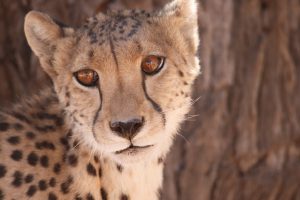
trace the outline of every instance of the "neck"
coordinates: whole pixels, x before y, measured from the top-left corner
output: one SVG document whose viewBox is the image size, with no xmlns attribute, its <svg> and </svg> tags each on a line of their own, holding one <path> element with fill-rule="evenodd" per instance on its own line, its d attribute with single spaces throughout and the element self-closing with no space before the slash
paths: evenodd
<svg viewBox="0 0 300 200">
<path fill-rule="evenodd" d="M 138 200 L 142 199 L 147 200 L 153 200 L 158 199 L 159 192 L 161 188 L 162 183 L 163 163 L 158 163 L 157 160 L 137 163 L 124 166 L 120 165 L 116 165 L 115 161 L 105 160 L 103 163 L 103 178 L 102 187 L 106 188 L 107 192 L 111 195 L 110 199 L 121 199 L 121 196 L 127 197 L 131 200 Z"/>
<path fill-rule="evenodd" d="M 101 196 L 103 200 L 109 199 L 134 200 L 152 200 L 159 199 L 162 184 L 163 172 L 163 163 L 162 159 L 150 160 L 142 162 L 138 162 L 133 164 L 121 165 L 108 158 L 100 157 L 94 157 L 89 154 L 83 146 L 80 146 L 80 148 L 74 149 L 69 152 L 70 155 L 75 153 L 79 156 L 81 161 L 79 166 L 75 168 L 71 167 L 70 169 L 73 177 L 75 177 L 76 186 L 75 190 L 81 193 L 91 193 L 94 197 Z M 99 187 L 100 189 L 100 195 L 99 192 Z"/>
</svg>

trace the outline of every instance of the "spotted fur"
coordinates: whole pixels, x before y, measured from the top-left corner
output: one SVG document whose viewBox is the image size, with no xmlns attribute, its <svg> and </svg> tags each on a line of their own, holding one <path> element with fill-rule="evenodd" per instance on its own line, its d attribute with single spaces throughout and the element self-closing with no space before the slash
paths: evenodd
<svg viewBox="0 0 300 200">
<path fill-rule="evenodd" d="M 79 200 L 116 200 L 151 200 L 160 198 L 162 187 L 162 174 L 165 158 L 179 127 L 189 109 L 191 100 L 191 87 L 199 71 L 198 59 L 196 55 L 198 46 L 197 7 L 195 0 L 175 0 L 159 11 L 149 13 L 137 10 L 118 11 L 107 14 L 100 14 L 87 20 L 83 26 L 77 29 L 60 25 L 46 15 L 32 10 L 25 18 L 25 32 L 29 45 L 38 57 L 43 68 L 53 80 L 53 87 L 46 88 L 39 94 L 21 102 L 12 109 L 0 113 L 0 200 L 12 199 Z M 113 120 L 127 120 L 140 116 L 143 120 L 143 124 L 133 138 L 125 138 L 114 132 L 109 125 Z M 146 55 L 162 56 L 166 58 L 164 67 L 159 73 L 150 76 L 141 71 L 141 62 Z M 100 78 L 94 87 L 83 87 L 74 77 L 74 72 L 86 68 L 95 70 Z M 135 149 L 123 150 L 131 146 L 136 146 Z"/>
</svg>

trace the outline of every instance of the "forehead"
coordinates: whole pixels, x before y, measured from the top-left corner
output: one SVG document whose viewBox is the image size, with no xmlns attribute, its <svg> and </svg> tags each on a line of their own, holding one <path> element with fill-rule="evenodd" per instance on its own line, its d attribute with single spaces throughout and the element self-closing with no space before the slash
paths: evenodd
<svg viewBox="0 0 300 200">
<path fill-rule="evenodd" d="M 109 15 L 98 15 L 90 19 L 83 25 L 79 31 L 79 42 L 77 46 L 77 51 L 76 62 L 83 63 L 75 66 L 83 66 L 84 64 L 93 62 L 95 65 L 99 65 L 99 61 L 103 65 L 117 65 L 120 61 L 124 64 L 131 65 L 134 60 L 138 62 L 141 57 L 151 54 L 157 54 L 162 56 L 166 56 L 166 49 L 162 43 L 162 34 L 155 32 L 161 30 L 158 23 L 155 22 L 150 14 L 144 11 L 135 10 L 119 12 Z M 160 38 L 156 36 L 160 34 Z"/>
<path fill-rule="evenodd" d="M 122 41 L 126 41 L 132 38 L 139 30 L 145 23 L 151 23 L 150 20 L 151 15 L 145 11 L 141 10 L 128 10 L 126 11 L 121 11 L 107 15 L 100 14 L 92 18 L 88 19 L 81 29 L 82 34 L 89 40 L 90 44 L 96 44 L 100 46 L 108 42 L 114 42 L 114 43 Z"/>
</svg>

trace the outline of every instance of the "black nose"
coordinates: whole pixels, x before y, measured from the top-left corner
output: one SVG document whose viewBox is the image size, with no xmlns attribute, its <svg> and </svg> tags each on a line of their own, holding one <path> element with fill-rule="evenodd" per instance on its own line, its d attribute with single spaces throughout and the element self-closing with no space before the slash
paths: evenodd
<svg viewBox="0 0 300 200">
<path fill-rule="evenodd" d="M 134 118 L 126 121 L 118 121 L 110 122 L 110 126 L 111 130 L 118 134 L 121 137 L 126 138 L 130 140 L 135 137 L 140 130 L 144 123 L 144 118 L 142 117 L 138 118 Z"/>
</svg>

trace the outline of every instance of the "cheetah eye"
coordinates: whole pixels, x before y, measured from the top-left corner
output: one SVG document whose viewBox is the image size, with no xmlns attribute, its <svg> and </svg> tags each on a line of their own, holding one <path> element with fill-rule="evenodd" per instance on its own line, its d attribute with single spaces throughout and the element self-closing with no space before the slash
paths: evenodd
<svg viewBox="0 0 300 200">
<path fill-rule="evenodd" d="M 153 75 L 157 73 L 163 68 L 165 61 L 165 57 L 152 55 L 150 55 L 146 57 L 142 60 L 141 67 L 144 73 L 146 73 L 148 75 Z"/>
<path fill-rule="evenodd" d="M 73 74 L 77 81 L 82 85 L 87 87 L 91 87 L 96 86 L 97 82 L 99 78 L 98 74 L 94 70 L 88 69 L 83 69 L 78 71 Z"/>
</svg>

